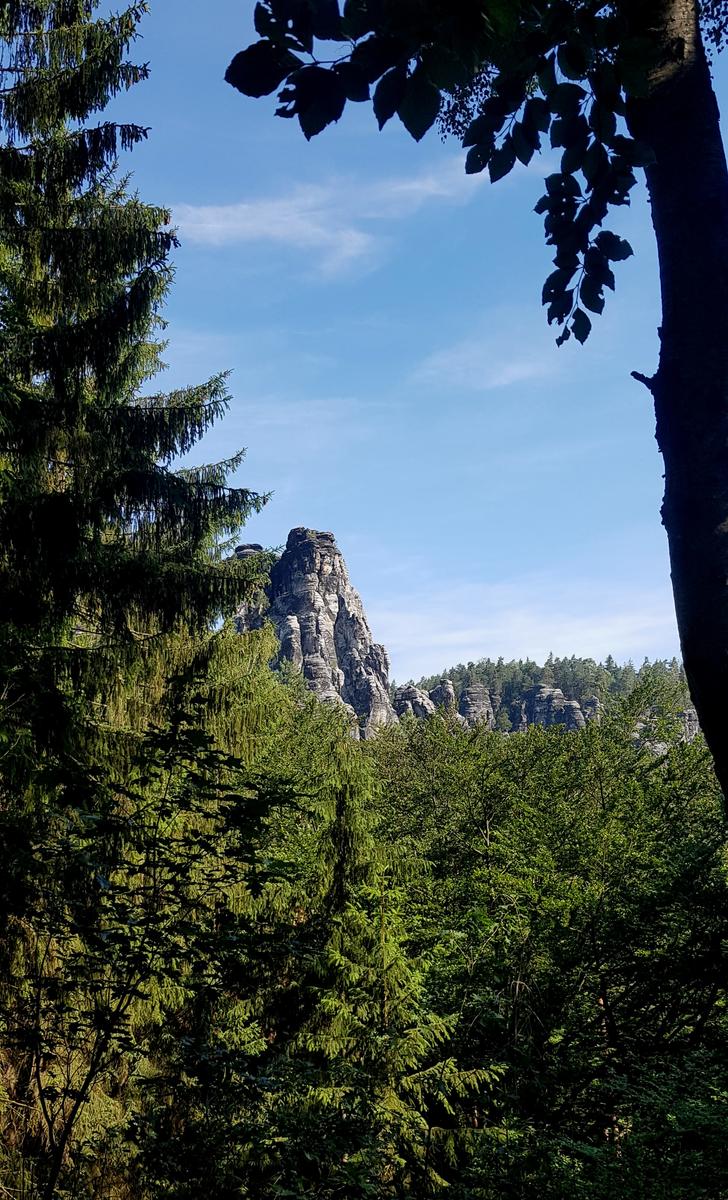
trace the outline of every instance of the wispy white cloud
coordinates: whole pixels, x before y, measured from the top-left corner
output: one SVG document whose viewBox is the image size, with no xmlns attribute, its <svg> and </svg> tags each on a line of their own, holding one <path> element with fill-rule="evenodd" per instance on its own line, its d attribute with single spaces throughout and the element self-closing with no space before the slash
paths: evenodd
<svg viewBox="0 0 728 1200">
<path fill-rule="evenodd" d="M 428 354 L 412 371 L 411 379 L 415 384 L 457 390 L 483 392 L 554 376 L 562 369 L 553 333 L 543 320 L 541 312 L 533 304 L 521 311 L 510 308 L 492 309 L 484 323 L 475 331 L 447 346 Z"/>
<path fill-rule="evenodd" d="M 542 662 L 552 650 L 557 655 L 577 654 L 602 659 L 611 653 L 618 659 L 664 656 L 679 652 L 673 607 L 668 588 L 605 587 L 603 579 L 580 585 L 543 576 L 495 584 L 453 586 L 408 592 L 400 605 L 371 605 L 368 616 L 376 638 L 387 646 L 392 663 L 392 675 L 397 679 L 420 678 L 461 662 L 475 661 L 484 656 L 512 658 L 530 657 Z"/>
<path fill-rule="evenodd" d="M 327 275 L 338 274 L 354 262 L 373 255 L 377 240 L 366 232 L 336 217 L 330 189 L 318 187 L 297 188 L 290 196 L 218 206 L 176 205 L 174 213 L 184 240 L 214 246 L 227 246 L 237 243 L 272 243 L 315 254 L 318 270 Z"/>
<path fill-rule="evenodd" d="M 236 403 L 226 422 L 229 436 L 234 434 L 249 447 L 249 462 L 269 481 L 268 485 L 278 493 L 283 483 L 297 490 L 302 500 L 325 472 L 327 463 L 338 457 L 344 458 L 354 452 L 353 448 L 372 437 L 373 433 L 365 405 L 355 398 L 343 395 L 319 398 L 301 397 L 285 398 L 275 394 L 268 396 L 258 396 L 254 402 L 243 400 Z"/>
<path fill-rule="evenodd" d="M 321 184 L 294 187 L 289 193 L 224 205 L 196 205 L 181 203 L 174 206 L 174 217 L 185 241 L 210 246 L 269 243 L 313 256 L 315 271 L 326 276 L 332 276 L 375 263 L 385 244 L 387 225 L 410 216 L 431 202 L 466 202 L 481 182 L 465 175 L 460 157 L 446 160 L 438 169 L 432 168 L 415 176 L 365 181 L 351 177 L 336 178 Z"/>
</svg>

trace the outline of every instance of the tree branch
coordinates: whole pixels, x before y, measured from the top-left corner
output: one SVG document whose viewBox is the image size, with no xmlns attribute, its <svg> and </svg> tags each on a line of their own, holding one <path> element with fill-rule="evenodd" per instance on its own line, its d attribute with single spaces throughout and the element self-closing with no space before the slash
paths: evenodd
<svg viewBox="0 0 728 1200">
<path fill-rule="evenodd" d="M 644 385 L 649 390 L 651 394 L 654 394 L 654 387 L 656 376 L 647 377 L 642 373 L 638 371 L 631 371 L 631 377 Z"/>
</svg>

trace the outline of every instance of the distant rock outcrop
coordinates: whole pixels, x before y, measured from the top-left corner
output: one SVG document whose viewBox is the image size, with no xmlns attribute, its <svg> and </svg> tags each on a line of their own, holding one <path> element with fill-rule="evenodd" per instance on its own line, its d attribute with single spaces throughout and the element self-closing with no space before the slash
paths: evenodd
<svg viewBox="0 0 728 1200">
<path fill-rule="evenodd" d="M 600 720 L 602 705 L 598 697 L 592 696 L 584 700 L 581 707 L 586 721 L 596 720 Z"/>
<path fill-rule="evenodd" d="M 332 534 L 298 527 L 290 532 L 285 550 L 271 570 L 270 581 L 260 606 L 244 606 L 237 614 L 237 625 L 241 632 L 271 620 L 279 641 L 279 661 L 286 660 L 301 672 L 310 689 L 321 699 L 344 706 L 350 715 L 353 727 L 362 738 L 403 717 L 427 718 L 442 709 L 461 726 L 521 732 L 534 725 L 577 731 L 601 715 L 600 701 L 594 696 L 579 701 L 566 697 L 560 688 L 540 683 L 505 701 L 479 681 L 464 685 L 458 697 L 453 681 L 445 676 L 428 692 L 410 683 L 397 688 L 391 700 L 388 681 L 389 663 L 385 649 L 373 640 L 359 595 L 350 583 L 346 566 Z M 680 715 L 686 740 L 691 740 L 699 730 L 695 710 L 688 706 Z M 259 543 L 237 547 L 236 555 L 243 559 L 263 551 Z"/>
<path fill-rule="evenodd" d="M 582 730 L 588 721 L 599 719 L 601 707 L 598 698 L 591 697 L 581 703 L 574 699 L 567 699 L 560 688 L 542 684 L 529 688 L 522 697 L 512 703 L 510 707 L 510 717 L 511 727 L 514 732 L 522 732 L 532 724 L 547 727 L 558 725 L 564 726 L 568 730 Z"/>
<path fill-rule="evenodd" d="M 270 583 L 266 590 L 267 606 L 241 608 L 236 619 L 240 632 L 257 627 L 266 619 L 272 622 L 280 643 L 279 658 L 288 660 L 301 672 L 308 685 L 321 699 L 345 705 L 355 716 L 361 735 L 367 737 L 378 727 L 397 720 L 388 693 L 389 663 L 385 649 L 373 640 L 359 595 L 350 583 L 346 567 L 332 533 L 296 528 L 290 532 L 285 550 L 271 570 Z M 239 546 L 235 555 L 243 558 L 260 551 L 259 545 Z"/>
<path fill-rule="evenodd" d="M 585 718 L 580 705 L 576 700 L 567 700 L 560 688 L 544 685 L 537 685 L 527 691 L 524 698 L 526 724 L 546 726 L 563 725 L 568 729 L 582 729 L 585 724 Z"/>
<path fill-rule="evenodd" d="M 461 694 L 458 710 L 464 721 L 469 726 L 482 725 L 490 729 L 494 728 L 494 712 L 491 697 L 484 685 L 477 683 L 464 688 Z"/>
<path fill-rule="evenodd" d="M 686 741 L 692 741 L 699 733 L 700 729 L 697 712 L 694 707 L 690 706 L 678 714 L 684 729 L 684 736 Z"/>
<path fill-rule="evenodd" d="M 429 695 L 413 685 L 405 685 L 397 688 L 395 693 L 393 705 L 397 717 L 413 716 L 417 718 L 422 718 L 433 715 L 436 711 L 436 707 Z"/>
<path fill-rule="evenodd" d="M 454 686 L 450 679 L 445 678 L 429 692 L 429 697 L 433 704 L 437 708 L 442 708 L 449 713 L 454 713 L 457 708 L 457 699 Z"/>
</svg>

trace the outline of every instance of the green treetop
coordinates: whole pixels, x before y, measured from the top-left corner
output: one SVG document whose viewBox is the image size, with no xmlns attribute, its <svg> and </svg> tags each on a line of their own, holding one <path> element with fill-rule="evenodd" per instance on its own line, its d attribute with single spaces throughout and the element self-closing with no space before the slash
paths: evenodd
<svg viewBox="0 0 728 1200">
<path fill-rule="evenodd" d="M 137 3 L 118 16 L 94 20 L 96 2 L 69 0 L 61 3 L 5 4 L 0 11 L 0 390 L 3 414 L 0 466 L 0 592 L 3 692 L 15 722 L 23 721 L 32 735 L 23 742 L 31 761 L 36 747 L 61 743 L 69 728 L 69 691 L 108 706 L 121 663 L 128 673 L 132 663 L 157 652 L 164 634 L 181 624 L 199 630 L 239 602 L 258 566 L 223 560 L 219 546 L 265 498 L 226 483 L 242 456 L 195 470 L 173 466 L 223 413 L 229 401 L 224 376 L 167 395 L 142 393 L 161 367 L 161 307 L 171 279 L 170 255 L 176 244 L 168 211 L 141 203 L 116 176 L 115 154 L 147 136 L 143 127 L 91 121 L 113 96 L 146 76 L 147 68 L 130 64 L 126 55 L 145 5 Z"/>
</svg>

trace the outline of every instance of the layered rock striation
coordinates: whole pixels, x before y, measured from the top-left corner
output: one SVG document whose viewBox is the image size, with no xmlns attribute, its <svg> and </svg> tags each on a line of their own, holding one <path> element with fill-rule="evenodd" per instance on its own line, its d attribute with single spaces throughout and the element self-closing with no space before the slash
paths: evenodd
<svg viewBox="0 0 728 1200">
<path fill-rule="evenodd" d="M 475 684 L 463 690 L 458 701 L 453 683 L 450 679 L 443 678 L 437 686 L 428 693 L 410 684 L 397 688 L 394 699 L 394 711 L 399 718 L 410 715 L 420 718 L 434 714 L 438 709 L 442 709 L 456 719 L 460 724 L 468 726 L 483 725 L 490 729 L 494 728 L 494 710 L 492 700 L 486 688 L 480 684 Z"/>
<path fill-rule="evenodd" d="M 521 708 L 523 726 L 536 725 L 546 726 L 563 725 L 568 729 L 575 730 L 583 728 L 588 718 L 578 701 L 567 699 L 559 688 L 543 685 L 538 685 L 526 691 Z M 591 717 L 596 710 L 592 700 L 585 707 Z"/>
<path fill-rule="evenodd" d="M 290 532 L 284 552 L 272 568 L 264 605 L 256 607 L 246 606 L 237 613 L 236 622 L 240 632 L 259 626 L 266 618 L 272 622 L 280 643 L 279 660 L 287 660 L 302 673 L 308 685 L 322 700 L 343 704 L 349 709 L 362 736 L 367 737 L 377 728 L 396 720 L 388 689 L 389 663 L 385 649 L 373 640 L 360 597 L 350 582 L 345 564 L 332 533 L 296 528 Z M 257 552 L 261 547 L 248 545 L 237 548 L 236 555 L 241 558 Z"/>
</svg>

